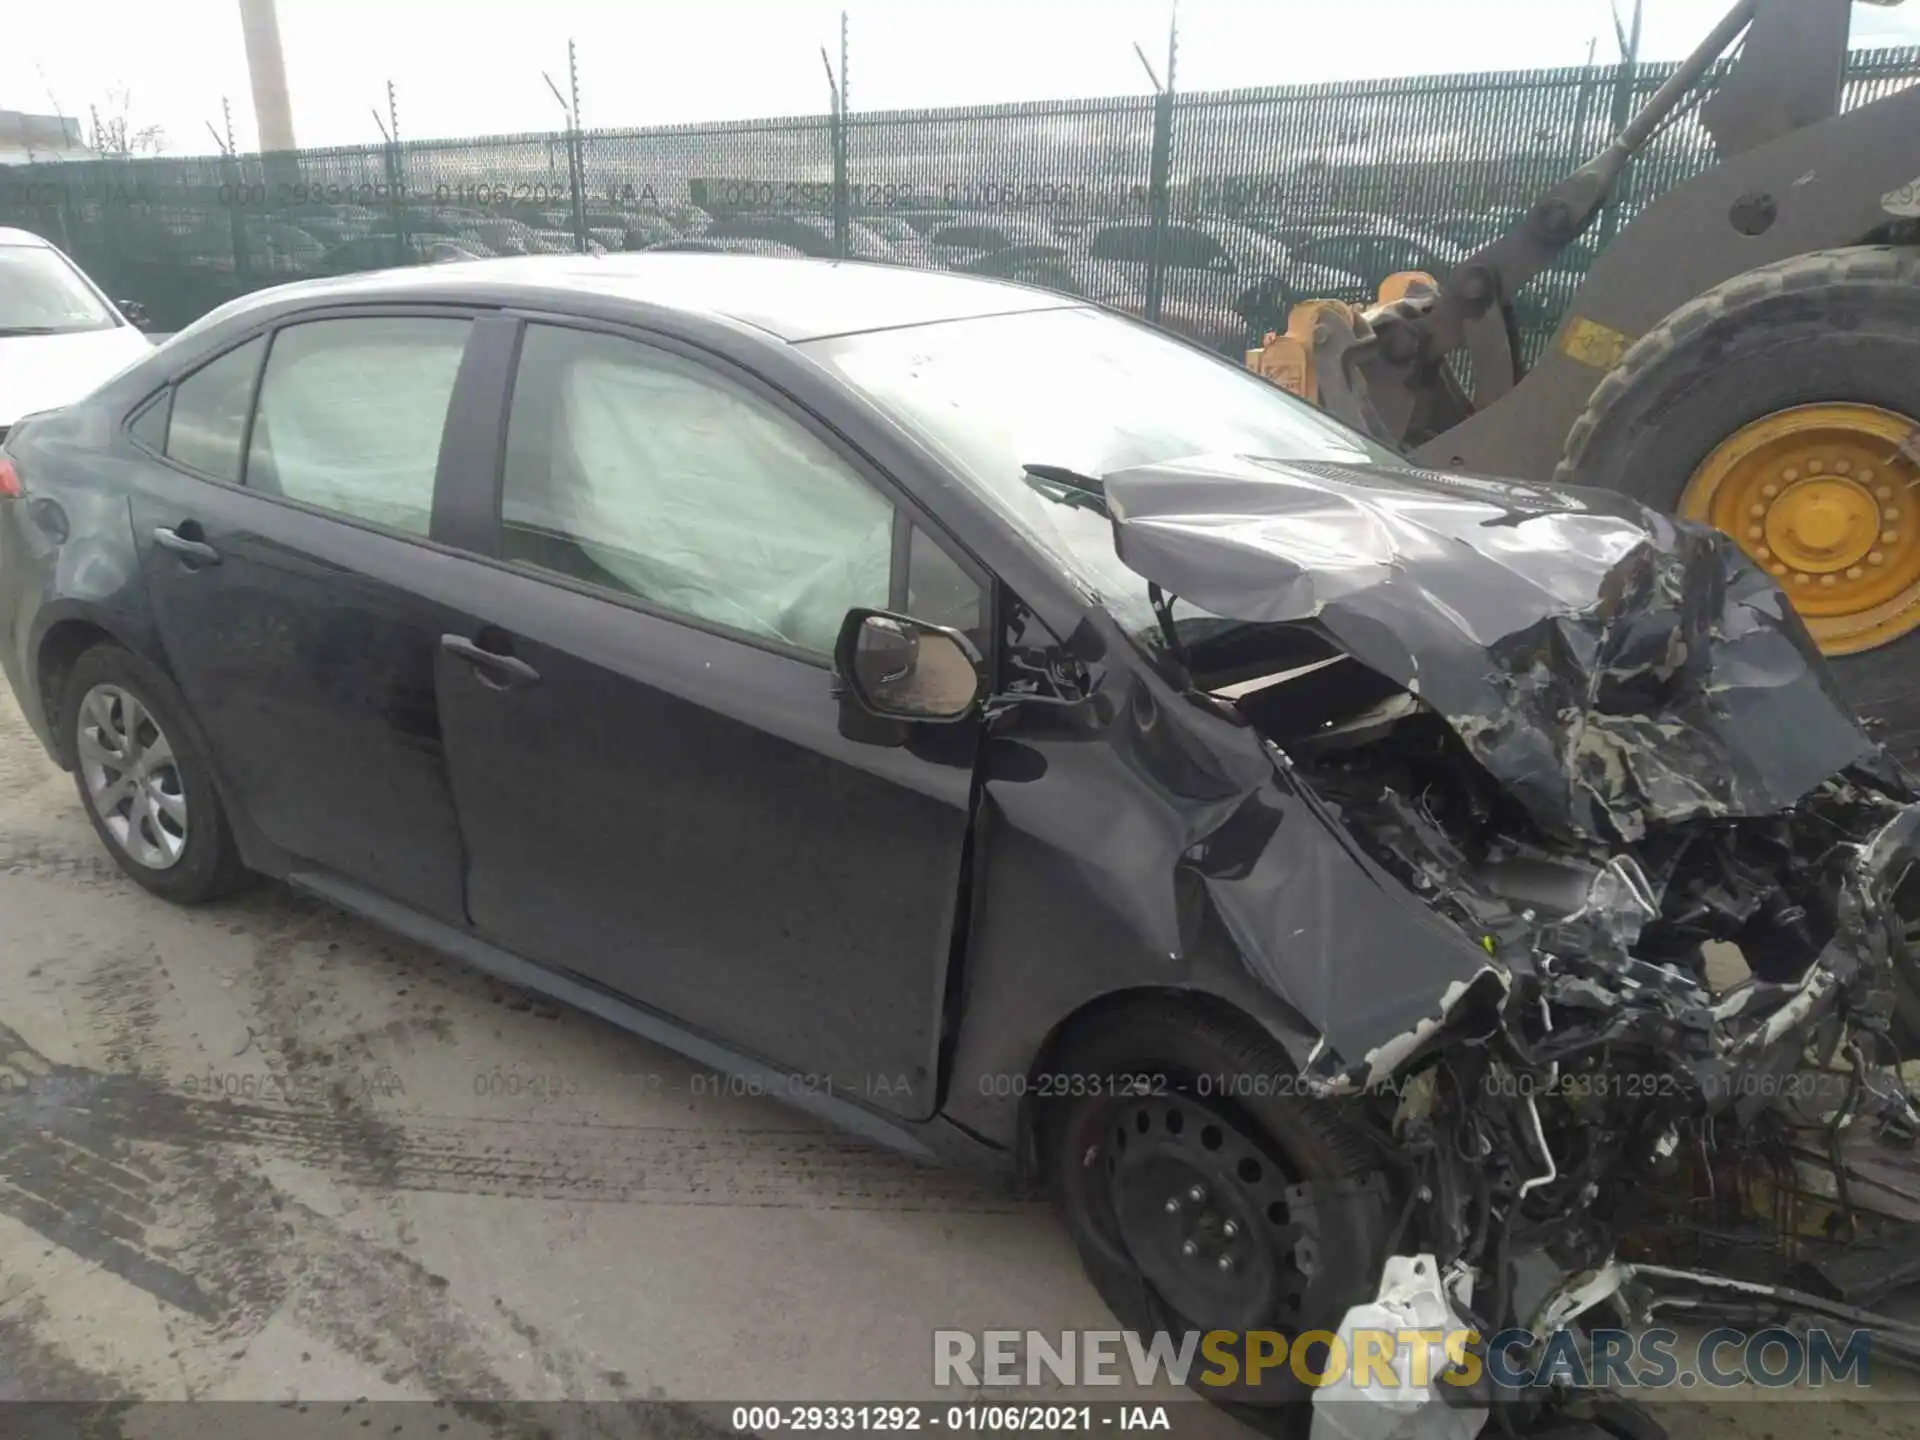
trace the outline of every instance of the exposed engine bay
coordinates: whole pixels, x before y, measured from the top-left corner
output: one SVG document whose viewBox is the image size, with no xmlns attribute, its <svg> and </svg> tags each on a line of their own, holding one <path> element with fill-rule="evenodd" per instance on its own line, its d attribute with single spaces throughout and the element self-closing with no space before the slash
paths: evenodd
<svg viewBox="0 0 1920 1440">
<path fill-rule="evenodd" d="M 1402 1052 L 1369 1057 L 1366 1075 L 1333 1081 L 1329 1090 L 1374 1086 L 1415 1206 L 1402 1220 L 1392 1265 L 1421 1254 L 1475 1287 L 1446 1296 L 1458 1317 L 1485 1336 L 1516 1327 L 1542 1336 L 1604 1306 L 1615 1323 L 1646 1323 L 1667 1305 L 1694 1323 L 1871 1325 L 1878 1354 L 1920 1365 L 1920 1329 L 1870 1310 L 1920 1280 L 1920 1118 L 1900 1074 L 1891 973 L 1905 942 L 1900 925 L 1919 816 L 1898 776 L 1857 771 L 1832 778 L 1788 813 L 1764 818 L 1667 822 L 1613 845 L 1548 833 L 1468 755 L 1455 731 L 1416 698 L 1336 655 L 1230 695 L 1378 863 L 1481 944 L 1492 962 L 1484 985 L 1454 997 L 1443 1027 Z M 1714 967 L 1707 947 L 1738 947 Z"/>
<path fill-rule="evenodd" d="M 1540 1336 L 1610 1311 L 1616 1325 L 1679 1312 L 1693 1323 L 1870 1325 L 1877 1355 L 1920 1365 L 1920 1328 L 1875 1310 L 1920 1279 L 1920 1113 L 1900 1068 L 1913 1036 L 1908 922 L 1920 905 L 1920 790 L 1845 714 L 1805 633 L 1776 590 L 1719 537 L 1648 514 L 1625 500 L 1353 467 L 1279 466 L 1236 458 L 1129 471 L 1104 480 L 1121 556 L 1154 584 L 1169 646 L 1202 692 L 1251 721 L 1290 780 L 1372 859 L 1485 954 L 1477 973 L 1405 956 L 1398 974 L 1431 990 L 1428 1019 L 1359 1051 L 1328 1038 L 1307 1069 L 1322 1095 L 1365 1097 L 1406 1201 L 1392 1233 L 1380 1302 L 1418 1296 L 1416 1256 L 1456 1279 L 1444 1301 L 1482 1336 L 1520 1327 Z M 1175 628 L 1171 594 L 1228 623 Z"/>
</svg>

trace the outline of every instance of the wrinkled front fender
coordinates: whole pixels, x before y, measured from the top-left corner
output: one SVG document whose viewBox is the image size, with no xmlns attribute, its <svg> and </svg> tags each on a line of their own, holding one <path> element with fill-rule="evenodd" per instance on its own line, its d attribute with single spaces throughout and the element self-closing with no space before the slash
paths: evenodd
<svg viewBox="0 0 1920 1440">
<path fill-rule="evenodd" d="M 1156 674 L 1107 617 L 1095 611 L 1065 648 L 1088 678 L 1081 698 L 1010 705 L 994 722 L 986 746 L 968 945 L 944 1106 L 949 1117 L 1003 1146 L 1018 1136 L 1018 1100 L 1034 1063 L 1063 1022 L 1106 997 L 1141 990 L 1193 992 L 1231 1003 L 1275 1036 L 1299 1065 L 1332 1074 L 1405 1049 L 1407 1039 L 1442 1017 L 1446 1002 L 1493 969 L 1491 957 L 1372 862 L 1252 727 Z M 1030 674 L 1057 671 L 1055 647 L 1030 624 Z"/>
</svg>

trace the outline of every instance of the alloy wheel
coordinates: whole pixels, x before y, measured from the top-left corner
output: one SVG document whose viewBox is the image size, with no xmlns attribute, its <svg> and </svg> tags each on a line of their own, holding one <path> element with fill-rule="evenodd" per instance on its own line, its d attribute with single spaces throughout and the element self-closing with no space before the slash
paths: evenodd
<svg viewBox="0 0 1920 1440">
<path fill-rule="evenodd" d="M 87 793 L 104 827 L 127 856 L 146 869 L 165 870 L 178 863 L 188 844 L 188 809 L 184 784 L 171 744 L 152 714 L 131 691 L 105 682 L 88 689 L 78 708 L 76 731 L 77 756 Z"/>
</svg>

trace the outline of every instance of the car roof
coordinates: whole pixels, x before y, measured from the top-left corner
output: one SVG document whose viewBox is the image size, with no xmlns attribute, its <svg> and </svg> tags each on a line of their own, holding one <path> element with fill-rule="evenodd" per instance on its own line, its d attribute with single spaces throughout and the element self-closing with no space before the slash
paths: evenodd
<svg viewBox="0 0 1920 1440">
<path fill-rule="evenodd" d="M 28 246 L 40 248 L 53 248 L 50 242 L 43 237 L 28 231 L 16 228 L 0 227 L 0 245 L 11 246 Z"/>
<path fill-rule="evenodd" d="M 645 252 L 599 256 L 575 254 L 481 259 L 440 266 L 403 268 L 300 282 L 256 293 L 261 308 L 307 298 L 316 303 L 397 300 L 525 304 L 530 292 L 544 292 L 561 302 L 570 296 L 604 297 L 748 325 L 790 342 L 999 314 L 1080 306 L 1087 302 L 1027 286 L 890 265 L 734 254 Z M 229 317 L 253 308 L 243 301 L 222 310 Z"/>
</svg>

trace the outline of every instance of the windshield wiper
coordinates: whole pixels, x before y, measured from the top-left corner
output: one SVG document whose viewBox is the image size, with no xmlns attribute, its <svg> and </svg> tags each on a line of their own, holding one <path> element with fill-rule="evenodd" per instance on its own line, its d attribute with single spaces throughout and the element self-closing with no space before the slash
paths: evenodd
<svg viewBox="0 0 1920 1440">
<path fill-rule="evenodd" d="M 1070 507 L 1087 509 L 1107 518 L 1111 517 L 1102 481 L 1067 467 L 1045 464 L 1027 464 L 1022 467 L 1028 484 L 1043 496 Z M 1175 597 L 1166 592 L 1156 583 L 1148 581 L 1148 596 L 1169 653 L 1183 666 L 1190 668 L 1190 652 L 1178 633 L 1172 608 Z"/>
<path fill-rule="evenodd" d="M 1098 479 L 1066 467 L 1047 464 L 1026 464 L 1022 466 L 1028 485 L 1047 498 L 1074 508 L 1087 509 L 1103 516 L 1109 516 L 1103 483 Z"/>
</svg>

